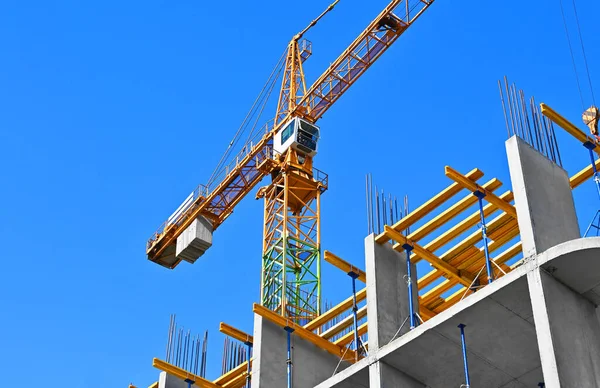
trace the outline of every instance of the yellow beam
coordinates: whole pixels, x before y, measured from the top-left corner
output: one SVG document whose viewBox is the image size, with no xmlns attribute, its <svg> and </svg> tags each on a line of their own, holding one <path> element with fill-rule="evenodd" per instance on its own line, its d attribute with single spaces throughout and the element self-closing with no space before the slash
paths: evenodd
<svg viewBox="0 0 600 388">
<path fill-rule="evenodd" d="M 436 251 L 480 222 L 480 215 L 479 211 L 475 211 L 468 217 L 437 237 L 427 244 L 424 248 L 432 252 Z M 484 215 L 487 217 L 499 209 L 496 206 L 490 203 L 484 206 Z M 509 201 L 513 199 L 514 196 L 512 192 L 508 191 L 501 195 L 500 198 L 505 201 Z M 416 263 L 422 259 L 416 255 L 412 255 L 411 259 Z M 403 249 L 397 244 L 393 248 L 399 251 Z M 470 195 L 473 198 L 477 201 L 477 197 Z"/>
<path fill-rule="evenodd" d="M 351 314 L 321 334 L 319 335 L 323 338 L 329 340 L 333 337 L 341 332 L 350 326 L 353 322 L 353 315 Z M 367 315 L 367 308 L 368 307 L 364 306 L 357 311 L 357 319 L 359 320 L 363 318 Z"/>
<path fill-rule="evenodd" d="M 350 344 L 354 339 L 354 329 L 334 342 L 335 345 L 344 347 Z M 358 327 L 358 333 L 360 337 L 366 333 L 367 333 L 368 328 L 366 322 L 364 323 Z"/>
<path fill-rule="evenodd" d="M 220 377 L 213 381 L 214 384 L 219 385 L 223 385 L 232 381 L 239 377 L 241 375 L 245 375 L 246 371 L 247 371 L 248 361 L 245 361 L 233 369 L 224 374 Z M 250 362 L 252 367 L 253 358 L 251 358 Z"/>
<path fill-rule="evenodd" d="M 150 388 L 158 388 L 159 384 L 160 383 L 156 382 L 154 383 L 147 387 Z"/>
<path fill-rule="evenodd" d="M 408 235 L 408 238 L 414 241 L 418 241 L 434 231 L 473 205 L 478 201 L 476 197 L 472 195 L 467 195 L 461 200 L 435 217 L 413 232 Z M 494 191 L 502 185 L 502 182 L 495 178 L 481 186 L 487 190 Z"/>
<path fill-rule="evenodd" d="M 199 387 L 204 388 L 222 388 L 221 386 L 217 385 L 212 382 L 205 379 L 199 376 L 193 374 L 183 369 L 171 364 L 161 360 L 157 358 L 153 358 L 153 367 L 154 367 L 180 379 L 185 380 L 189 380 L 193 381 L 193 384 Z"/>
<path fill-rule="evenodd" d="M 353 300 L 352 296 L 351 296 L 326 312 L 322 314 L 304 326 L 305 330 L 313 331 L 320 327 L 345 311 L 349 309 L 353 306 Z M 356 297 L 358 303 L 366 298 L 366 288 L 365 288 L 357 292 Z"/>
<path fill-rule="evenodd" d="M 517 217 L 516 211 L 513 205 L 504 201 L 490 191 L 485 189 L 481 186 L 466 177 L 450 167 L 446 165 L 445 170 L 446 176 L 458 183 L 465 188 L 473 192 L 480 191 L 486 194 L 485 200 L 495 205 L 504 211 L 508 214 L 515 218 Z"/>
<path fill-rule="evenodd" d="M 329 263 L 335 266 L 340 269 L 346 273 L 353 272 L 359 275 L 358 279 L 364 283 L 366 283 L 366 273 L 362 270 L 345 261 L 331 252 L 326 250 L 324 253 L 324 259 Z"/>
<path fill-rule="evenodd" d="M 346 349 L 324 339 L 311 331 L 276 313 L 258 304 L 253 304 L 253 312 L 274 323 L 283 328 L 285 327 L 289 327 L 294 330 L 294 335 L 295 335 L 321 348 L 329 353 L 353 363 L 356 358 L 356 352 L 350 349 Z"/>
<path fill-rule="evenodd" d="M 228 382 L 223 385 L 223 388 L 241 388 L 245 386 L 247 381 L 247 372 L 244 372 L 238 376 L 234 379 Z"/>
<path fill-rule="evenodd" d="M 243 343 L 248 344 L 248 343 L 253 344 L 253 336 L 250 335 L 221 321 L 219 328 L 219 331 L 224 334 Z"/>
<path fill-rule="evenodd" d="M 440 295 L 455 286 L 458 282 L 454 279 L 448 279 L 433 288 L 420 297 L 420 301 L 421 305 L 425 305 L 431 308 L 432 304 L 438 299 Z M 485 257 L 483 249 L 471 246 L 475 251 L 475 255 L 471 254 L 465 248 L 462 252 L 469 253 L 466 258 L 462 255 L 456 256 L 455 260 L 461 262 L 460 268 L 465 264 L 469 270 L 478 271 L 482 267 Z M 489 252 L 492 253 L 504 245 L 518 234 L 518 228 L 516 226 L 496 241 L 492 241 L 489 245 Z M 510 260 L 509 254 L 514 252 L 515 246 L 520 246 L 520 244 L 515 244 L 506 251 L 500 254 L 497 259 L 499 263 L 503 260 Z M 427 282 L 423 282 L 428 284 L 440 277 L 439 271 L 434 270 L 424 276 L 420 281 L 425 278 L 429 278 Z M 510 222 L 514 222 L 509 216 L 504 213 L 501 217 L 511 220 Z M 486 276 L 484 274 L 480 276 Z"/>
<path fill-rule="evenodd" d="M 570 134 L 582 143 L 591 142 L 592 144 L 596 144 L 595 140 L 588 136 L 582 131 L 558 113 L 548 106 L 545 103 L 540 104 L 541 109 L 541 113 L 547 117 L 552 121 L 564 129 Z M 600 156 L 600 147 L 596 146 L 594 150 Z"/>
<path fill-rule="evenodd" d="M 458 266 L 471 256 L 468 250 L 474 251 L 478 254 L 482 252 L 479 248 L 475 247 L 475 244 L 482 240 L 482 236 L 480 231 L 475 231 L 440 256 L 442 260 L 447 261 L 454 265 Z M 442 275 L 442 271 L 435 269 L 418 279 L 418 288 L 421 289 L 428 286 Z M 488 225 L 488 230 L 494 231 L 505 225 L 507 221 L 512 220 L 506 213 L 503 213 L 491 221 Z M 422 295 L 422 303 L 428 306 L 430 302 L 429 298 L 432 293 L 436 290 L 442 289 L 442 285 L 438 285 L 433 289 Z M 492 252 L 500 247 L 499 242 L 493 241 L 489 245 L 489 251 Z M 440 292 L 445 292 L 445 289 Z M 516 229 L 518 234 L 518 227 Z"/>
<path fill-rule="evenodd" d="M 419 207 L 397 222 L 392 227 L 393 230 L 401 232 L 407 229 L 412 225 L 420 220 L 432 211 L 461 191 L 462 187 L 458 183 L 454 183 Z M 484 175 L 482 171 L 478 169 L 474 169 L 467 174 L 469 179 L 476 180 L 480 178 Z M 380 244 L 387 242 L 390 239 L 383 233 L 376 237 L 375 241 Z"/>
<path fill-rule="evenodd" d="M 588 166 L 570 178 L 570 185 L 573 190 L 589 179 L 593 177 L 594 173 L 593 168 L 590 163 Z M 600 159 L 595 160 L 596 169 L 600 171 Z"/>
<path fill-rule="evenodd" d="M 394 230 L 389 226 L 385 224 L 385 234 L 391 239 L 401 244 L 407 244 L 412 247 L 415 254 L 423 258 L 431 264 L 435 268 L 445 273 L 449 276 L 457 279 L 461 283 L 469 287 L 473 279 L 470 275 L 460 271 L 456 268 L 449 264 L 414 242 Z"/>
</svg>

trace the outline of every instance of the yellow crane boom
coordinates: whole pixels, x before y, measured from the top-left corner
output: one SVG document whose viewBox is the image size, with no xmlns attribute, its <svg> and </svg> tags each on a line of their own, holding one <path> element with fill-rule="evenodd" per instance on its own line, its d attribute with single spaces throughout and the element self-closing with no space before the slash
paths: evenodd
<svg viewBox="0 0 600 388">
<path fill-rule="evenodd" d="M 360 77 L 435 0 L 393 0 L 388 5 L 308 89 L 294 109 L 285 113 L 284 117 L 277 120 L 274 126 L 264 126 L 264 135 L 257 143 L 245 148 L 237 158 L 227 174 L 213 187 L 199 186 L 182 207 L 151 236 L 147 243 L 146 251 L 149 260 L 172 269 L 182 261 L 175 256 L 175 246 L 178 238 L 198 217 L 203 216 L 211 222 L 214 231 L 230 215 L 237 203 L 249 193 L 263 178 L 271 173 L 277 166 L 273 151 L 273 137 L 291 117 L 300 117 L 314 124 Z"/>
</svg>

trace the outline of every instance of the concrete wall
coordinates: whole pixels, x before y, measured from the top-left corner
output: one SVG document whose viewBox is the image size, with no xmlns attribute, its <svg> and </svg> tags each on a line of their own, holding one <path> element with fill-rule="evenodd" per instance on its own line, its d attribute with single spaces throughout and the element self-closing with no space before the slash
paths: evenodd
<svg viewBox="0 0 600 388">
<path fill-rule="evenodd" d="M 538 268 L 531 272 L 528 277 L 537 336 L 545 383 L 547 388 L 569 387 L 586 388 L 595 388 L 600 387 L 600 325 L 595 305 Z"/>
<path fill-rule="evenodd" d="M 283 388 L 287 386 L 287 334 L 284 329 L 255 314 L 254 331 L 254 357 L 252 373 L 252 388 Z M 292 333 L 293 388 L 311 388 L 332 376 L 340 359 L 309 342 L 303 340 Z M 348 363 L 344 362 L 340 364 L 338 371 L 347 367 Z"/>
<path fill-rule="evenodd" d="M 514 136 L 506 142 L 506 147 L 511 178 L 515 199 L 515 204 L 518 215 L 518 220 L 523 247 L 524 257 L 543 252 L 553 246 L 581 237 L 568 175 L 566 171 L 530 146 L 520 138 Z"/>
<path fill-rule="evenodd" d="M 367 282 L 367 299 L 368 337 L 369 349 L 377 349 L 390 342 L 394 336 L 398 337 L 410 330 L 410 326 L 407 321 L 398 334 L 398 330 L 409 315 L 409 307 L 407 281 L 405 277 L 407 273 L 405 253 L 396 252 L 390 244 L 376 244 L 374 235 L 370 235 L 365 240 L 365 254 Z M 415 310 L 418 314 L 418 296 L 416 291 L 417 277 L 415 265 L 412 265 L 413 301 Z"/>
<path fill-rule="evenodd" d="M 379 361 L 369 366 L 369 381 L 370 387 L 383 388 L 425 388 L 426 386 L 419 382 L 418 382 L 405 374 L 382 361 Z"/>
<path fill-rule="evenodd" d="M 158 388 L 188 388 L 188 383 L 178 378 L 168 374 L 165 372 L 161 372 L 159 376 L 159 381 L 158 379 L 159 384 Z"/>
</svg>

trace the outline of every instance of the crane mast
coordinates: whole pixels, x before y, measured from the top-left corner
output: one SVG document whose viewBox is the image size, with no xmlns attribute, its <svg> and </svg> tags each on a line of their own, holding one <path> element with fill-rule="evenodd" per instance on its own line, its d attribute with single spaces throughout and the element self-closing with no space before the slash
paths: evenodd
<svg viewBox="0 0 600 388">
<path fill-rule="evenodd" d="M 266 124 L 263 137 L 256 143 L 244 148 L 221 178 L 211 185 L 198 187 L 148 241 L 146 250 L 149 259 L 168 268 L 174 268 L 183 260 L 193 263 L 200 254 L 181 254 L 179 244 L 186 241 L 191 228 L 198 238 L 198 228 L 204 227 L 211 234 L 230 215 L 236 205 L 266 176 L 271 175 L 271 184 L 258 189 L 257 198 L 264 199 L 264 217 L 261 285 L 261 304 L 299 323 L 310 320 L 321 313 L 321 278 L 320 201 L 329 184 L 327 175 L 313 167 L 313 158 L 317 152 L 319 129 L 315 124 L 323 115 L 435 0 L 393 0 L 307 90 L 302 65 L 311 54 L 311 42 L 302 39 L 303 35 L 337 4 L 337 0 L 301 32 L 295 35 L 288 45 L 277 109 L 272 127 Z"/>
</svg>

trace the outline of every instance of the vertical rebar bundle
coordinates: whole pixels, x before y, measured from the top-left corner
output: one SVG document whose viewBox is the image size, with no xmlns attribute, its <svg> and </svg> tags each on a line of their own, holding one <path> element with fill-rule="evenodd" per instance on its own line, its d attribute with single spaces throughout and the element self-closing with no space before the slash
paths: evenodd
<svg viewBox="0 0 600 388">
<path fill-rule="evenodd" d="M 378 187 L 373 185 L 372 174 L 366 174 L 366 197 L 367 219 L 368 234 L 379 234 L 383 232 L 385 225 L 392 225 L 399 221 L 409 213 L 408 196 L 404 197 L 403 205 L 398 203 L 398 198 L 389 194 L 387 196 L 383 189 L 379 190 Z M 411 231 L 408 229 L 403 232 L 408 235 Z"/>
<path fill-rule="evenodd" d="M 190 330 L 185 331 L 183 327 L 178 327 L 176 320 L 176 314 L 170 315 L 170 323 L 169 327 L 165 361 L 189 372 L 201 377 L 205 377 L 206 371 L 208 332 L 207 330 L 202 338 L 199 335 L 193 336 Z"/>
<path fill-rule="evenodd" d="M 504 77 L 504 85 L 499 79 L 498 83 L 508 136 L 509 138 L 516 135 L 522 139 L 535 149 L 544 155 L 549 159 L 562 166 L 562 162 L 557 140 L 552 121 L 541 114 L 539 106 L 535 102 L 534 97 L 530 97 L 528 104 L 523 90 L 517 90 L 515 84 L 509 84 L 507 77 Z"/>
<path fill-rule="evenodd" d="M 224 374 L 235 368 L 243 363 L 248 360 L 247 348 L 246 345 L 240 343 L 232 340 L 227 336 L 224 341 L 224 345 L 222 363 L 222 374 Z"/>
</svg>

